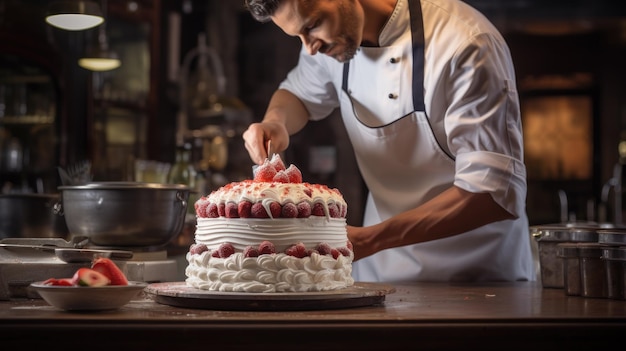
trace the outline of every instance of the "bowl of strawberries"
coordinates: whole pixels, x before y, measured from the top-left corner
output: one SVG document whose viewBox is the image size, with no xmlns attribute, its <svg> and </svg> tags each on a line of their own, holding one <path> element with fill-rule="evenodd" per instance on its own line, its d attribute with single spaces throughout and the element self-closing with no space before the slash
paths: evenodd
<svg viewBox="0 0 626 351">
<path fill-rule="evenodd" d="M 83 267 L 78 269 L 72 277 L 60 278 L 50 278 L 44 281 L 34 282 L 30 286 L 43 299 L 49 304 L 57 308 L 68 311 L 87 311 L 110 310 L 120 308 L 139 296 L 148 284 L 143 282 L 128 281 L 125 275 L 113 261 L 108 258 L 98 257 L 92 262 L 91 267 Z"/>
</svg>

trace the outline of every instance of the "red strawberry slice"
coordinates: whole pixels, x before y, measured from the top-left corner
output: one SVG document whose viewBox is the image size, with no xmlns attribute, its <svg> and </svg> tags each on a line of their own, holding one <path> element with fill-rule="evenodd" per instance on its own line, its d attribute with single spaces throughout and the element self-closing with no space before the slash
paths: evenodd
<svg viewBox="0 0 626 351">
<path fill-rule="evenodd" d="M 128 281 L 125 275 L 113 261 L 108 258 L 100 257 L 96 258 L 92 264 L 92 269 L 102 274 L 107 277 L 110 281 L 110 285 L 128 285 Z"/>
<path fill-rule="evenodd" d="M 78 269 L 72 279 L 76 282 L 76 285 L 82 286 L 97 287 L 109 285 L 111 281 L 108 277 L 101 273 L 93 269 L 84 267 Z"/>
<path fill-rule="evenodd" d="M 279 154 L 274 154 L 269 162 L 272 167 L 278 172 L 278 171 L 285 170 L 285 166 Z"/>
<path fill-rule="evenodd" d="M 70 286 L 74 285 L 72 278 L 59 278 L 61 279 L 54 278 L 50 278 L 43 282 L 44 285 L 61 286 Z"/>
<path fill-rule="evenodd" d="M 264 163 L 257 168 L 254 179 L 255 182 L 272 182 L 274 177 L 275 176 L 277 172 L 275 168 L 266 160 Z"/>
<path fill-rule="evenodd" d="M 289 183 L 302 183 L 302 176 L 301 172 L 295 165 L 291 164 L 285 171 L 289 179 Z"/>
<path fill-rule="evenodd" d="M 273 178 L 272 182 L 289 183 L 290 181 L 289 177 L 287 174 L 284 170 L 281 170 L 277 172 Z"/>
</svg>

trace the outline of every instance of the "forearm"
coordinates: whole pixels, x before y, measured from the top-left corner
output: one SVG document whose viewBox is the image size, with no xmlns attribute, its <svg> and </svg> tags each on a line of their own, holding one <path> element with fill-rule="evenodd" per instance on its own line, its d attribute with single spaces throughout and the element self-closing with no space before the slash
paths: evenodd
<svg viewBox="0 0 626 351">
<path fill-rule="evenodd" d="M 263 122 L 270 122 L 283 124 L 290 136 L 302 129 L 307 123 L 309 118 L 309 114 L 302 102 L 293 94 L 286 90 L 278 89 L 273 95 L 269 103 Z"/>
<path fill-rule="evenodd" d="M 497 221 L 515 218 L 494 202 L 490 195 L 486 193 L 478 194 L 468 192 L 457 187 L 452 187 L 428 202 L 416 208 L 409 210 L 373 226 L 359 228 L 353 227 L 349 228 L 349 237 L 355 247 L 355 255 L 357 259 L 364 257 L 385 249 L 435 240 L 460 234 L 487 224 Z"/>
</svg>

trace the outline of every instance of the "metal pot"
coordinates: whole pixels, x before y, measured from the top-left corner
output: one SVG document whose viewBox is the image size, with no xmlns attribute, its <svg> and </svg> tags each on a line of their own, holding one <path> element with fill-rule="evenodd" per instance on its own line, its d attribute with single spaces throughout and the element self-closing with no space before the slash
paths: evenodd
<svg viewBox="0 0 626 351">
<path fill-rule="evenodd" d="M 69 235 L 69 231 L 66 225 L 64 218 L 55 214 L 53 206 L 59 201 L 59 194 L 5 194 L 0 196 L 0 239 L 9 238 L 62 238 L 66 239 Z"/>
<path fill-rule="evenodd" d="M 180 233 L 183 228 L 190 190 L 187 186 L 175 184 L 165 184 L 130 182 L 97 182 L 83 185 L 67 186 L 60 186 L 61 198 L 60 210 L 64 215 L 68 228 L 73 236 L 83 236 L 88 238 L 90 243 L 97 246 L 118 247 L 153 247 L 165 245 Z"/>
<path fill-rule="evenodd" d="M 565 288 L 563 269 L 563 259 L 558 256 L 558 245 L 562 243 L 598 242 L 598 233 L 599 227 L 592 224 L 586 223 L 577 225 L 567 224 L 554 224 L 534 226 L 530 227 L 530 232 L 537 242 L 542 286 L 546 288 Z"/>
</svg>

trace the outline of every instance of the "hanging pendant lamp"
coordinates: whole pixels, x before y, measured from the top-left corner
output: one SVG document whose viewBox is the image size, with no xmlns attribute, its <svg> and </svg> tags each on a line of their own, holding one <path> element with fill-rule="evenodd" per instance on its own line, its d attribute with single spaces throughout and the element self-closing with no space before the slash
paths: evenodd
<svg viewBox="0 0 626 351">
<path fill-rule="evenodd" d="M 96 2 L 88 0 L 67 0 L 65 1 L 57 1 L 50 4 L 47 13 L 46 22 L 53 26 L 66 30 L 75 31 L 83 30 L 95 27 L 103 23 L 104 19 L 100 6 Z"/>
<path fill-rule="evenodd" d="M 97 45 L 88 48 L 85 57 L 79 59 L 78 64 L 85 69 L 93 71 L 107 71 L 115 69 L 121 66 L 121 62 L 116 52 L 110 50 L 107 39 L 105 26 L 103 23 L 99 28 Z"/>
<path fill-rule="evenodd" d="M 109 47 L 106 31 L 106 25 L 104 22 L 98 29 L 98 36 L 96 45 L 88 47 L 86 55 L 78 61 L 79 66 L 91 71 L 109 71 L 117 68 L 122 64 L 116 52 L 112 51 Z M 106 13 L 106 0 L 102 0 L 102 10 L 105 15 Z"/>
</svg>

